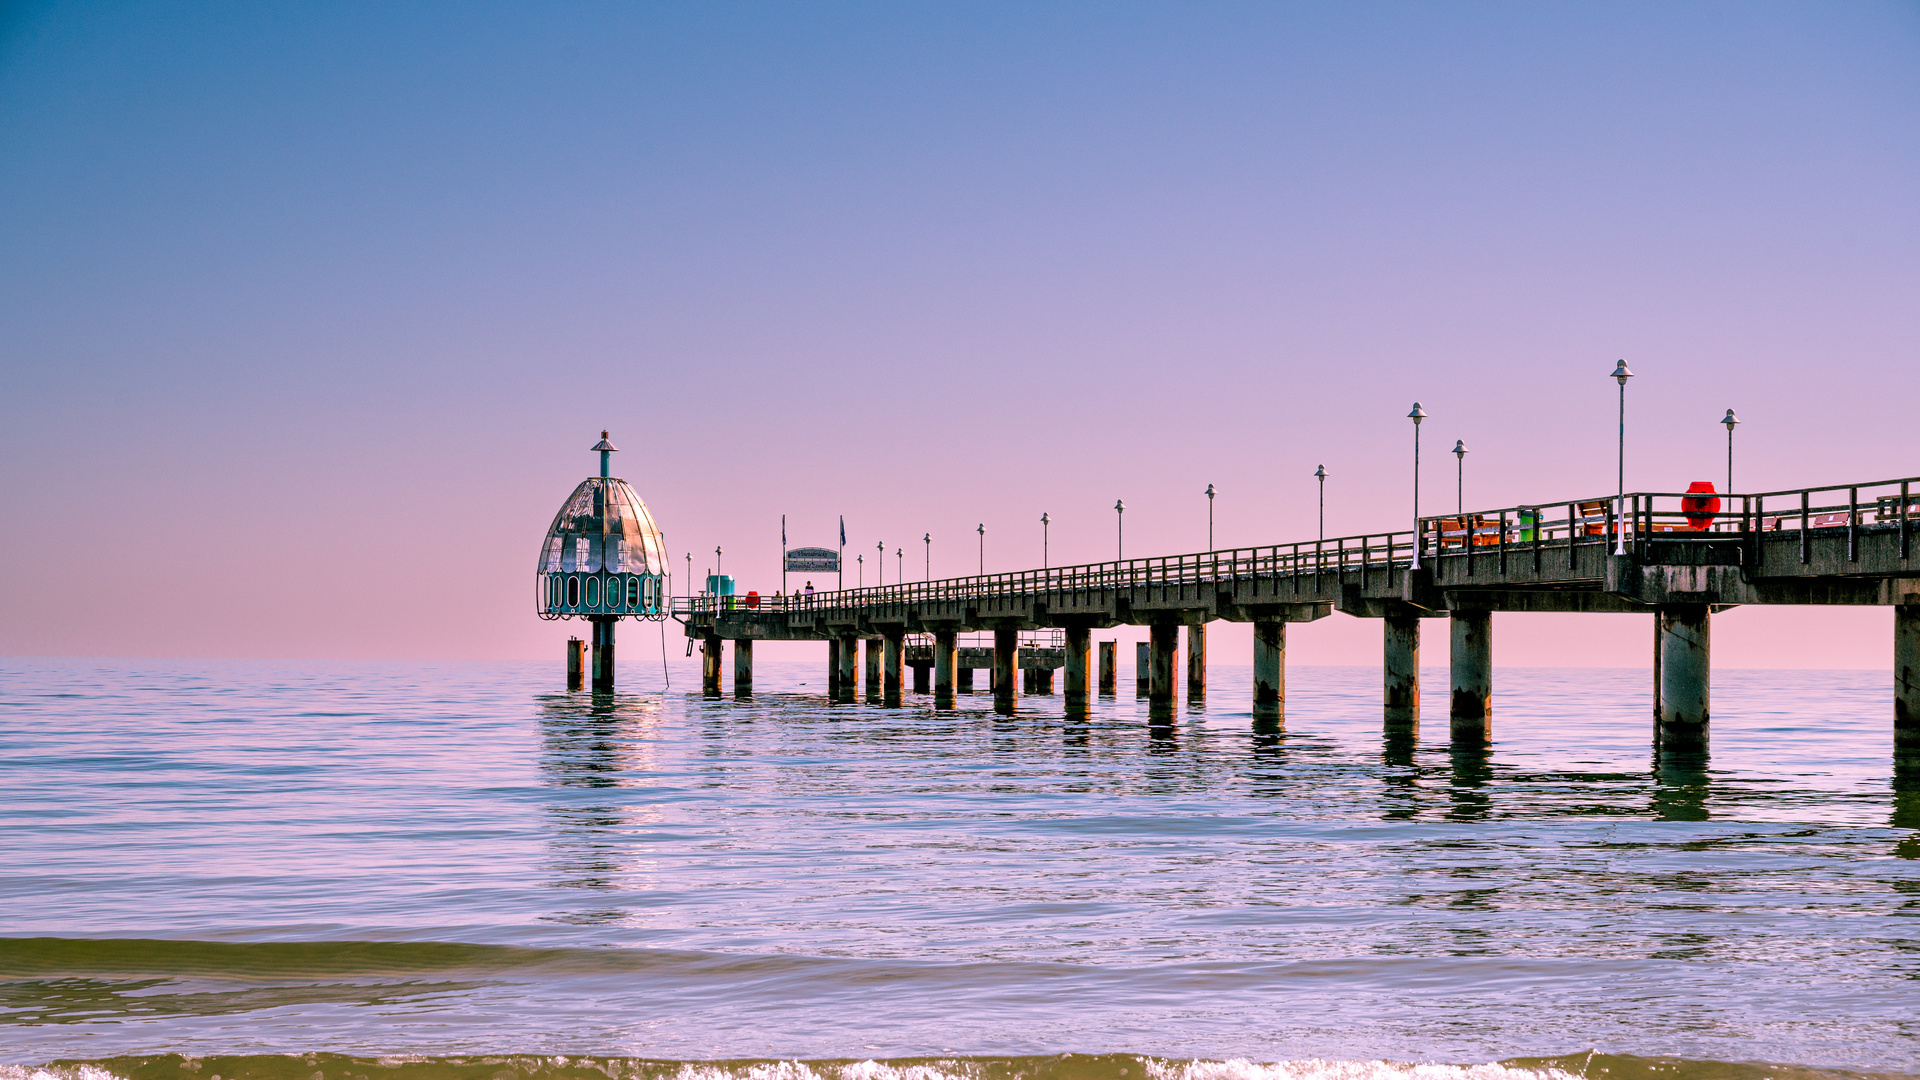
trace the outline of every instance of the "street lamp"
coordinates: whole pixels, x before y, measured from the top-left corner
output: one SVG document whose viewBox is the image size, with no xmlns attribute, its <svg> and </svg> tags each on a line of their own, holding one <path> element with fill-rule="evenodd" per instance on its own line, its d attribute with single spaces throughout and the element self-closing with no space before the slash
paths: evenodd
<svg viewBox="0 0 1920 1080">
<path fill-rule="evenodd" d="M 930 581 L 930 546 L 931 542 L 930 533 L 927 533 L 923 538 L 926 548 L 924 580 Z"/>
<path fill-rule="evenodd" d="M 864 588 L 864 555 L 862 554 L 856 557 L 858 573 L 858 588 Z"/>
<path fill-rule="evenodd" d="M 1216 493 L 1214 485 L 1209 484 L 1204 493 L 1208 499 L 1208 552 L 1214 551 L 1214 519 L 1213 510 Z"/>
<path fill-rule="evenodd" d="M 884 586 L 884 541 L 876 542 L 877 554 L 876 562 L 877 586 Z"/>
<path fill-rule="evenodd" d="M 1627 382 L 1633 375 L 1624 359 L 1620 359 L 1611 377 L 1617 381 L 1619 388 L 1619 435 L 1617 465 L 1616 540 L 1615 555 L 1626 554 L 1624 544 L 1625 529 L 1621 527 L 1624 510 L 1624 438 L 1625 432 L 1624 395 Z"/>
<path fill-rule="evenodd" d="M 904 562 L 903 547 L 896 547 L 896 559 L 897 573 L 896 584 L 900 585 L 904 583 Z"/>
<path fill-rule="evenodd" d="M 1727 484 L 1726 489 L 1729 494 L 1734 490 L 1732 482 L 1733 470 L 1733 439 L 1735 426 L 1741 422 L 1737 417 L 1733 409 L 1729 408 L 1721 422 L 1726 427 L 1728 439 L 1727 464 Z"/>
<path fill-rule="evenodd" d="M 1463 470 L 1464 458 L 1469 451 L 1464 446 L 1463 440 L 1456 440 L 1456 445 L 1452 451 L 1457 460 L 1457 515 L 1461 517 L 1464 523 L 1463 478 Z"/>
<path fill-rule="evenodd" d="M 977 528 L 979 536 L 979 573 L 984 576 L 984 536 L 985 532 L 984 523 L 980 523 Z"/>
<path fill-rule="evenodd" d="M 715 550 L 716 560 L 715 572 L 716 580 L 716 595 L 720 590 L 719 579 L 723 578 L 723 572 L 721 566 L 721 562 L 722 548 L 717 545 Z"/>
<path fill-rule="evenodd" d="M 1420 568 L 1420 555 L 1422 539 L 1418 503 L 1419 496 L 1420 424 L 1427 416 L 1420 403 L 1416 401 L 1407 416 L 1414 422 L 1413 515 L 1414 541 L 1412 567 L 1416 569 Z"/>
<path fill-rule="evenodd" d="M 1049 534 L 1050 516 L 1044 511 L 1040 520 L 1043 527 L 1043 570 L 1048 567 L 1049 547 Z"/>
<path fill-rule="evenodd" d="M 1124 530 L 1123 525 L 1124 505 L 1122 500 L 1116 500 L 1115 508 L 1117 517 L 1117 540 L 1116 557 L 1117 561 L 1124 559 Z"/>
<path fill-rule="evenodd" d="M 695 595 L 692 588 L 691 561 L 691 554 L 689 550 L 686 554 L 687 572 L 686 583 L 685 587 L 689 596 Z"/>
<path fill-rule="evenodd" d="M 1315 475 L 1318 481 L 1319 495 L 1319 538 L 1324 540 L 1324 486 L 1327 475 L 1323 464 L 1317 467 Z"/>
</svg>

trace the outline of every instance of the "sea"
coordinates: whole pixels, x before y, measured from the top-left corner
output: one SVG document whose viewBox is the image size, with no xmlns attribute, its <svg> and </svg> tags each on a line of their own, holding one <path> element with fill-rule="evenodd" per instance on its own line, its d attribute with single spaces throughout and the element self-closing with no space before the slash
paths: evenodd
<svg viewBox="0 0 1920 1080">
<path fill-rule="evenodd" d="M 1920 1075 L 1920 784 L 1896 778 L 1891 751 L 1891 675 L 1873 671 L 1715 671 L 1711 757 L 1677 764 L 1652 754 L 1648 671 L 1499 669 L 1491 749 L 1457 754 L 1447 746 L 1443 671 L 1425 671 L 1428 717 L 1415 743 L 1383 739 L 1377 668 L 1293 668 L 1284 731 L 1254 729 L 1248 668 L 1214 664 L 1206 696 L 1153 725 L 1130 680 L 1072 720 L 1056 695 L 1027 695 L 1004 717 L 982 691 L 945 710 L 910 692 L 902 708 L 828 702 L 824 662 L 760 662 L 752 698 L 705 697 L 685 655 L 650 661 L 646 634 L 624 650 L 619 693 L 568 692 L 554 663 L 0 659 L 0 1080 L 1565 1080 L 1745 1080 Z"/>
</svg>

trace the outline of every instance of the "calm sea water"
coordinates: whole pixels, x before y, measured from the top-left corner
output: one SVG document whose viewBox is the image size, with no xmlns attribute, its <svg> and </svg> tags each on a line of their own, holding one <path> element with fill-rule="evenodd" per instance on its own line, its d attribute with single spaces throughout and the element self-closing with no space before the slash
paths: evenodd
<svg viewBox="0 0 1920 1080">
<path fill-rule="evenodd" d="M 559 665 L 0 661 L 0 1064 L 0 1080 L 50 1074 L 136 1080 L 462 1080 L 623 1076 L 766 1080 L 985 1077 L 1187 1080 L 1399 1076 L 1745 1077 L 1920 1070 L 1920 793 L 1897 791 L 1890 771 L 1890 678 L 1882 672 L 1716 672 L 1713 760 L 1705 771 L 1656 771 L 1648 748 L 1647 672 L 1500 670 L 1492 752 L 1452 756 L 1436 694 L 1423 741 L 1410 752 L 1382 746 L 1377 670 L 1295 668 L 1284 736 L 1252 733 L 1247 670 L 1215 665 L 1210 699 L 1154 731 L 1129 686 L 1082 723 L 1065 722 L 1058 698 L 1025 697 L 1017 717 L 995 717 L 984 693 L 942 712 L 918 696 L 900 710 L 823 701 L 823 663 L 762 664 L 753 701 L 705 700 L 680 656 L 671 691 L 632 645 L 620 695 L 559 693 Z"/>
</svg>

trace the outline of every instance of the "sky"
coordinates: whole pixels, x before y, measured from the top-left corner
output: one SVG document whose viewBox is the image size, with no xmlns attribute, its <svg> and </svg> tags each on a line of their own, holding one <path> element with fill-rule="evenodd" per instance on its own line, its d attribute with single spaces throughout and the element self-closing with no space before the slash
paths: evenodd
<svg viewBox="0 0 1920 1080">
<path fill-rule="evenodd" d="M 1627 486 L 1666 491 L 1724 475 L 1724 409 L 1738 409 L 1736 488 L 1759 491 L 1920 475 L 1913 406 L 1920 374 L 1920 6 L 1912 3 L 1001 4 L 7 3 L 0 17 L 0 655 L 553 659 L 577 626 L 534 617 L 532 569 L 543 531 L 610 429 L 617 468 L 650 504 L 681 569 L 722 563 L 746 588 L 777 589 L 781 514 L 793 544 L 831 544 L 844 514 L 851 551 L 903 550 L 908 576 L 960 574 L 977 566 L 1009 571 L 1039 564 L 1043 512 L 1055 565 L 1113 556 L 1115 499 L 1122 499 L 1130 555 L 1204 549 L 1210 483 L 1219 545 L 1289 542 L 1315 534 L 1315 467 L 1324 464 L 1329 535 L 1398 528 L 1412 513 L 1410 405 L 1426 408 L 1424 505 L 1451 502 L 1454 439 L 1465 440 L 1464 501 L 1488 508 L 1596 496 L 1614 489 L 1617 358 L 1630 362 Z M 1772 608 L 1716 616 L 1717 667 L 1888 667 L 1891 615 L 1883 609 Z M 1501 615 L 1495 629 L 1499 664 L 1633 666 L 1649 662 L 1648 617 Z M 1379 663 L 1379 625 L 1339 616 L 1293 630 L 1293 663 Z M 1214 663 L 1249 663 L 1244 627 L 1215 637 Z"/>
</svg>

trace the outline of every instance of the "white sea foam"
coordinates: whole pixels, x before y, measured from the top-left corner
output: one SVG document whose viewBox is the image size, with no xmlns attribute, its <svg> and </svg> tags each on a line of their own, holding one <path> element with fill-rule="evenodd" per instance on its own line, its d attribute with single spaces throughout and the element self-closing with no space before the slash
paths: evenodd
<svg viewBox="0 0 1920 1080">
<path fill-rule="evenodd" d="M 689 1064 L 682 1067 L 675 1080 L 970 1080 L 974 1073 L 956 1062 L 947 1068 L 929 1064 L 895 1065 L 872 1060 L 842 1065 L 812 1065 L 798 1060 L 753 1064 L 738 1069 Z"/>
<path fill-rule="evenodd" d="M 109 1071 L 92 1065 L 83 1064 L 78 1066 L 58 1067 L 33 1067 L 10 1065 L 0 1065 L 0 1080 L 124 1080 Z"/>
<path fill-rule="evenodd" d="M 1533 1070 L 1494 1064 L 1473 1065 L 1401 1064 L 1377 1060 L 1363 1061 L 1308 1059 L 1263 1063 L 1243 1059 L 1171 1061 L 1148 1059 L 1144 1064 L 1150 1080 L 1579 1080 L 1572 1074 L 1557 1069 Z"/>
</svg>

